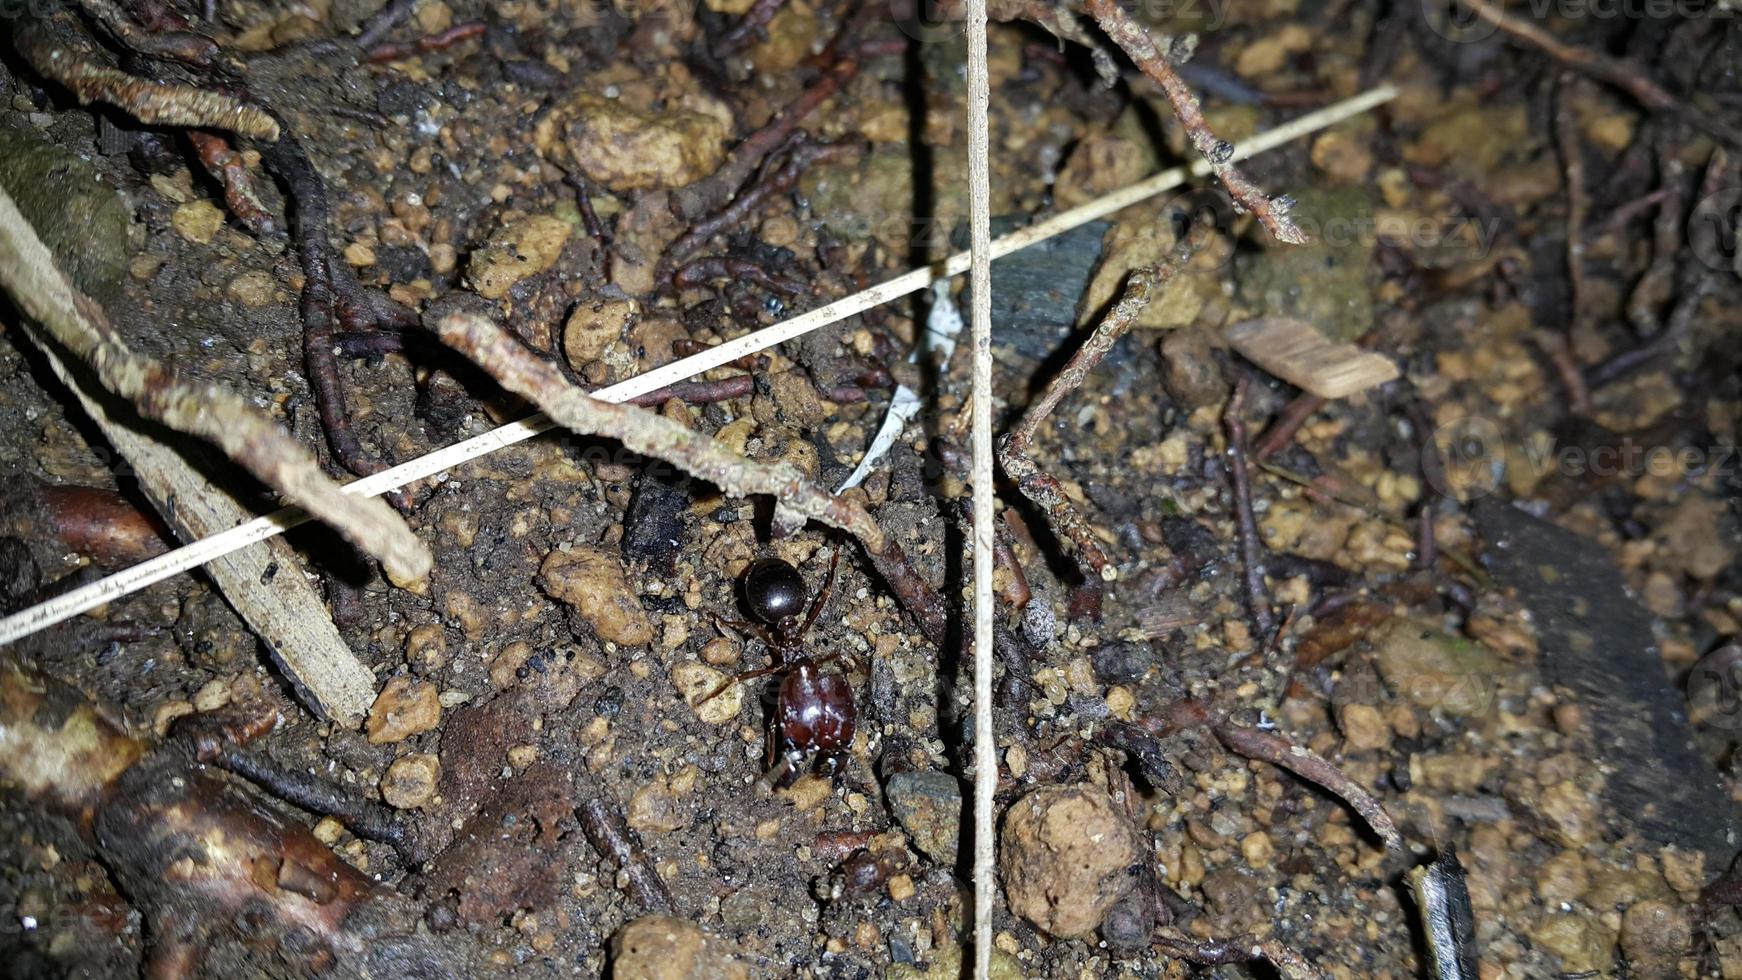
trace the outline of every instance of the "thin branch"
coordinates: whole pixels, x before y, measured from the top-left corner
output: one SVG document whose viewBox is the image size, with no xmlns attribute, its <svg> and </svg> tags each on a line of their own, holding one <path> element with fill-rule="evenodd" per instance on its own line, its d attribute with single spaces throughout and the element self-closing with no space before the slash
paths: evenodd
<svg viewBox="0 0 1742 980">
<path fill-rule="evenodd" d="M 790 530 L 809 518 L 851 533 L 873 554 L 884 551 L 888 542 L 882 529 L 862 506 L 853 500 L 835 497 L 815 487 L 798 468 L 783 462 L 762 463 L 737 455 L 719 441 L 646 409 L 603 401 L 572 385 L 555 366 L 533 353 L 485 317 L 451 306 L 431 308 L 425 322 L 444 343 L 470 358 L 509 391 L 535 403 L 558 424 L 579 434 L 612 437 L 639 454 L 666 461 L 738 497 L 764 493 L 775 498 L 777 523 Z"/>
<path fill-rule="evenodd" d="M 1284 980 L 1327 980 L 1329 974 L 1310 963 L 1304 956 L 1275 940 L 1244 936 L 1226 940 L 1201 940 L 1168 930 L 1154 936 L 1154 945 L 1169 956 L 1203 965 L 1225 965 L 1238 963 L 1269 962 Z"/>
<path fill-rule="evenodd" d="M 190 384 L 160 363 L 134 353 L 115 332 L 101 307 L 75 290 L 7 193 L 0 192 L 0 280 L 24 314 L 41 324 L 51 338 L 93 369 L 105 388 L 132 403 L 143 416 L 217 444 L 236 463 L 342 533 L 364 551 L 379 558 L 397 581 L 415 581 L 427 574 L 433 560 L 406 524 L 381 501 L 346 494 L 324 476 L 309 453 L 240 397 L 215 385 Z"/>
<path fill-rule="evenodd" d="M 1289 198 L 1269 198 L 1233 165 L 1235 146 L 1212 133 L 1204 118 L 1198 99 L 1174 68 L 1169 55 L 1164 53 L 1144 29 L 1133 20 L 1117 0 L 1086 0 L 1086 9 L 1112 41 L 1119 46 L 1146 75 L 1160 86 L 1175 114 L 1185 128 L 1194 148 L 1202 155 L 1238 205 L 1253 213 L 1278 240 L 1290 244 L 1303 244 L 1309 239 L 1288 217 Z"/>
<path fill-rule="evenodd" d="M 1059 480 L 1044 471 L 1030 458 L 1029 447 L 1038 429 L 1067 394 L 1079 388 L 1089 373 L 1097 366 L 1148 305 L 1156 291 L 1174 278 L 1207 239 L 1208 225 L 1199 225 L 1177 244 L 1172 254 L 1159 266 L 1140 268 L 1132 273 L 1121 298 L 1096 327 L 1088 339 L 1000 443 L 998 456 L 1003 469 L 1025 496 L 1043 510 L 1076 551 L 1078 560 L 1104 582 L 1117 579 L 1117 570 L 1102 550 L 1093 529 L 1068 499 Z"/>
<path fill-rule="evenodd" d="M 1562 378 L 1574 410 L 1580 413 L 1588 412 L 1590 399 L 1570 341 L 1570 333 L 1584 322 L 1588 303 L 1584 263 L 1587 198 L 1584 163 L 1573 104 L 1578 78 L 1568 70 L 1557 79 L 1552 120 L 1554 136 L 1563 164 L 1568 205 L 1566 225 L 1566 261 L 1570 292 L 1568 330 L 1542 339 L 1542 345 Z"/>
</svg>

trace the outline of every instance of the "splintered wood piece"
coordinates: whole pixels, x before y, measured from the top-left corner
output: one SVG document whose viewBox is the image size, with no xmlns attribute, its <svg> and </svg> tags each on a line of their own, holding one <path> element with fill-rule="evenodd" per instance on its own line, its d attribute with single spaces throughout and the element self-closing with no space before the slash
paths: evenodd
<svg viewBox="0 0 1742 980">
<path fill-rule="evenodd" d="M 320 596 L 304 574 L 294 550 L 280 537 L 215 558 L 206 567 L 207 574 L 262 642 L 304 703 L 318 716 L 352 727 L 360 723 L 375 698 L 374 674 L 356 658 L 337 631 Z M 208 483 L 179 452 L 164 443 L 116 421 L 104 399 L 90 392 L 69 370 L 54 344 L 39 344 L 41 352 L 96 425 L 133 470 L 147 496 L 184 540 L 194 540 L 235 526 L 254 517 L 225 492 Z"/>
<path fill-rule="evenodd" d="M 1390 359 L 1347 343 L 1332 343 L 1309 323 L 1286 317 L 1264 317 L 1244 321 L 1229 328 L 1224 335 L 1238 352 L 1264 370 L 1316 396 L 1327 399 L 1344 398 L 1399 378 L 1399 369 Z"/>
</svg>

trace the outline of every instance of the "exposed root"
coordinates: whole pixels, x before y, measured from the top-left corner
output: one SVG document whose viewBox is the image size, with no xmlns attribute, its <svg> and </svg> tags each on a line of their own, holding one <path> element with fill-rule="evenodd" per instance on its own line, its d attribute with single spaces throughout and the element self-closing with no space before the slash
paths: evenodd
<svg viewBox="0 0 1742 980">
<path fill-rule="evenodd" d="M 726 229 L 742 227 L 749 216 L 775 196 L 790 191 L 807 168 L 818 162 L 833 159 L 858 148 L 840 144 L 815 144 L 808 141 L 803 131 L 797 131 L 785 141 L 785 159 L 778 168 L 765 167 L 753 185 L 740 191 L 726 207 L 709 217 L 697 222 L 666 250 L 660 261 L 655 280 L 666 280 L 670 266 L 681 261 L 709 240 Z"/>
<path fill-rule="evenodd" d="M 756 0 L 732 27 L 719 36 L 712 49 L 715 58 L 723 58 L 742 50 L 766 36 L 766 27 L 785 4 L 787 0 Z"/>
<path fill-rule="evenodd" d="M 303 325 L 305 365 L 329 445 L 340 465 L 361 476 L 385 470 L 387 464 L 363 447 L 354 431 L 335 355 L 335 330 L 341 321 L 350 327 L 407 326 L 410 314 L 388 307 L 385 300 L 362 289 L 333 252 L 328 231 L 328 207 L 325 186 L 294 135 L 288 135 L 263 153 L 263 162 L 281 178 L 292 201 L 291 230 L 305 279 L 300 302 Z"/>
<path fill-rule="evenodd" d="M 672 210 L 680 217 L 693 220 L 719 209 L 741 188 L 766 157 L 780 147 L 807 116 L 834 95 L 859 69 L 857 39 L 869 17 L 877 12 L 876 5 L 867 5 L 854 15 L 818 59 L 825 66 L 821 76 L 763 127 L 740 142 L 714 174 L 672 193 Z"/>
<path fill-rule="evenodd" d="M 146 124 L 222 129 L 267 141 L 278 140 L 280 125 L 264 110 L 218 92 L 184 85 L 152 82 L 97 63 L 97 53 L 88 47 L 54 40 L 37 25 L 20 30 L 14 43 L 21 54 L 37 73 L 64 86 L 84 105 L 99 101 L 116 106 Z"/>
<path fill-rule="evenodd" d="M 240 155 L 225 138 L 199 130 L 190 130 L 187 135 L 201 163 L 221 185 L 227 209 L 259 239 L 274 237 L 280 229 L 276 217 L 263 206 L 255 188 L 253 177 Z"/>
<path fill-rule="evenodd" d="M 1167 283 L 1185 266 L 1207 238 L 1207 226 L 1200 226 L 1178 244 L 1165 263 L 1134 271 L 1120 299 L 1014 428 L 1000 440 L 998 456 L 1001 467 L 1027 498 L 1043 509 L 1065 539 L 1072 544 L 1079 562 L 1093 572 L 1093 577 L 1107 582 L 1117 578 L 1117 570 L 1102 550 L 1093 529 L 1070 502 L 1058 480 L 1041 469 L 1029 455 L 1029 447 L 1041 423 L 1048 418 L 1066 394 L 1077 389 L 1151 301 L 1153 292 Z"/>
<path fill-rule="evenodd" d="M 1742 147 L 1742 133 L 1723 119 L 1721 114 L 1702 112 L 1686 104 L 1650 79 L 1639 66 L 1583 48 L 1563 43 L 1542 29 L 1506 13 L 1492 0 L 1462 0 L 1479 16 L 1505 33 L 1538 49 L 1568 67 L 1622 89 L 1648 109 L 1669 112 L 1716 138 L 1736 147 Z"/>
<path fill-rule="evenodd" d="M 1395 824 L 1380 802 L 1328 760 L 1278 735 L 1221 721 L 1212 726 L 1212 731 L 1225 746 L 1243 756 L 1276 765 L 1320 786 L 1343 800 L 1362 817 L 1390 850 L 1403 850 L 1404 841 Z"/>
<path fill-rule="evenodd" d="M 458 976 L 472 974 L 486 965 L 482 951 L 463 937 L 439 937 L 422 928 L 418 908 L 343 861 L 299 823 L 284 818 L 246 785 L 218 776 L 200 764 L 187 740 L 173 738 L 155 747 L 131 738 L 104 719 L 105 713 L 60 684 L 0 660 L 0 782 L 71 820 L 147 922 L 150 976 L 199 976 L 209 950 L 231 944 L 282 958 L 288 971 L 301 974 Z"/>
<path fill-rule="evenodd" d="M 1264 642 L 1275 635 L 1276 623 L 1265 581 L 1264 545 L 1255 520 L 1247 455 L 1247 431 L 1242 413 L 1249 379 L 1241 377 L 1223 415 L 1227 438 L 1226 467 L 1230 481 L 1237 535 L 1243 565 L 1245 590 L 1259 639 Z"/>
<path fill-rule="evenodd" d="M 1146 75 L 1160 86 L 1194 147 L 1204 158 L 1238 205 L 1254 214 L 1278 240 L 1291 244 L 1304 244 L 1308 238 L 1290 219 L 1287 212 L 1291 202 L 1285 197 L 1269 198 L 1232 164 L 1233 145 L 1213 134 L 1204 118 L 1197 97 L 1173 67 L 1171 50 L 1165 53 L 1141 26 L 1136 23 L 1116 0 L 1086 0 L 1086 9 L 1112 41 L 1119 46 Z"/>
<path fill-rule="evenodd" d="M 190 384 L 162 364 L 134 353 L 116 334 L 100 306 L 74 289 L 8 195 L 0 192 L 0 279 L 20 309 L 42 327 L 49 338 L 92 368 L 105 388 L 133 404 L 141 415 L 217 444 L 230 458 L 318 518 L 335 527 L 362 550 L 380 559 L 398 581 L 413 581 L 425 575 L 431 566 L 430 554 L 402 520 L 380 501 L 348 495 L 324 476 L 308 452 L 238 396 L 217 386 Z"/>
<path fill-rule="evenodd" d="M 112 0 L 77 0 L 78 6 L 109 33 L 116 42 L 139 54 L 154 58 L 166 58 L 201 67 L 209 65 L 218 54 L 218 46 L 209 39 L 185 30 L 189 25 L 173 12 L 165 11 L 177 23 L 140 25 Z"/>
</svg>

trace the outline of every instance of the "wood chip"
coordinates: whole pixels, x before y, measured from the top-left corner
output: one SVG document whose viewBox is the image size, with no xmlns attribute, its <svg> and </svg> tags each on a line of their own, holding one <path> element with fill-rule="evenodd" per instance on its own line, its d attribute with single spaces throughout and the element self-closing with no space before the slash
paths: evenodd
<svg viewBox="0 0 1742 980">
<path fill-rule="evenodd" d="M 1266 371 L 1316 396 L 1328 399 L 1344 398 L 1399 378 L 1399 369 L 1389 358 L 1351 345 L 1330 342 L 1311 324 L 1289 317 L 1263 317 L 1240 322 L 1226 331 L 1225 337 L 1239 353 Z"/>
</svg>

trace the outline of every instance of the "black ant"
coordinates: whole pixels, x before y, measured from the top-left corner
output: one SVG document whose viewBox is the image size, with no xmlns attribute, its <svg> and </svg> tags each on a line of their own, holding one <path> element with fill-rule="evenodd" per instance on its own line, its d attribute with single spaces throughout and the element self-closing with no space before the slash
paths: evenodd
<svg viewBox="0 0 1742 980">
<path fill-rule="evenodd" d="M 715 618 L 722 625 L 759 636 L 770 649 L 772 664 L 737 676 L 707 697 L 718 695 L 730 685 L 774 673 L 785 674 L 778 690 L 776 740 L 771 746 L 770 769 L 757 785 L 766 788 L 784 785 L 818 762 L 828 776 L 838 772 L 845 748 L 850 745 L 856 729 L 856 707 L 852 687 L 844 674 L 823 674 L 820 668 L 845 654 L 814 658 L 802 639 L 820 615 L 831 594 L 841 553 L 837 546 L 825 582 L 808 612 L 804 609 L 807 587 L 796 567 L 778 558 L 763 558 L 750 565 L 742 579 L 747 608 L 757 623 Z M 781 757 L 775 765 L 775 749 Z"/>
</svg>

